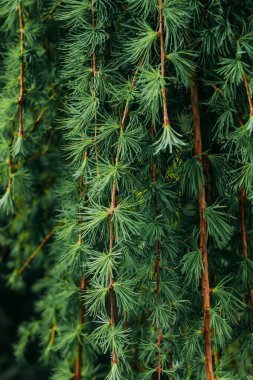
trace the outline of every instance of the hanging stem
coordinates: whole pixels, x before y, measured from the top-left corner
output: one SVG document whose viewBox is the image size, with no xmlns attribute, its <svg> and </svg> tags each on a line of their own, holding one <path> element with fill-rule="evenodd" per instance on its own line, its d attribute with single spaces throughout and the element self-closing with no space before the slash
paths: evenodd
<svg viewBox="0 0 253 380">
<path fill-rule="evenodd" d="M 243 78 L 244 84 L 247 96 L 250 112 L 250 116 L 253 116 L 253 105 L 250 93 L 249 83 L 248 78 L 246 74 L 242 68 Z M 232 33 L 232 29 L 230 27 L 231 32 L 232 40 L 236 49 L 237 49 L 238 45 L 237 41 L 233 32 Z"/>
<path fill-rule="evenodd" d="M 160 241 L 158 240 L 156 240 L 156 302 L 158 306 L 159 304 L 159 292 L 160 274 Z M 158 334 L 157 343 L 158 351 L 157 366 L 158 380 L 162 379 L 161 378 L 162 369 L 161 366 L 161 354 L 160 350 L 162 339 L 162 333 L 161 326 L 160 317 L 158 317 L 158 325 L 157 336 Z"/>
<path fill-rule="evenodd" d="M 211 204 L 213 200 L 212 197 L 212 186 L 210 168 L 210 163 L 208 159 L 208 155 L 204 154 L 203 156 L 202 154 L 203 160 L 203 168 L 205 176 L 206 182 L 206 189 L 205 187 L 206 195 L 206 200 L 208 204 Z M 217 380 L 218 380 L 219 357 L 219 353 L 218 348 L 215 344 L 214 349 L 214 354 L 215 374 Z M 217 285 L 217 281 L 215 273 L 213 276 L 213 281 L 215 286 Z"/>
<path fill-rule="evenodd" d="M 23 107 L 24 87 L 24 26 L 22 14 L 22 9 L 21 2 L 18 6 L 19 22 L 20 42 L 20 77 L 19 75 L 20 90 L 18 104 L 19 102 L 19 129 L 18 133 L 19 137 L 24 135 L 23 128 Z"/>
<path fill-rule="evenodd" d="M 156 254 L 155 259 L 155 264 L 156 286 L 155 293 L 156 295 L 156 301 L 157 307 L 159 304 L 159 295 L 160 273 L 160 241 L 157 239 L 155 243 L 155 250 Z M 160 318 L 159 316 L 158 320 L 157 341 L 158 353 L 157 364 L 157 368 L 158 380 L 160 380 L 162 371 L 161 364 L 161 354 L 160 350 L 162 339 L 162 334 Z M 155 193 L 154 194 L 154 205 L 156 216 L 160 215 L 159 214 L 156 189 L 156 167 L 155 162 L 153 157 L 152 162 L 151 170 L 152 178 L 152 182 Z M 151 127 L 151 131 L 152 141 L 154 141 L 154 127 L 152 122 Z"/>
<path fill-rule="evenodd" d="M 113 216 L 116 206 L 116 179 L 114 179 L 112 189 L 112 196 L 110 213 L 109 218 L 110 231 L 109 252 L 112 256 L 113 252 L 114 240 L 115 239 L 114 232 L 114 227 Z M 113 272 L 111 267 L 109 278 L 109 282 L 110 302 L 110 322 L 113 327 L 115 324 L 114 300 L 114 289 Z M 113 351 L 113 355 L 112 362 L 113 364 L 117 364 L 117 354 L 115 348 Z"/>
<path fill-rule="evenodd" d="M 92 63 L 93 83 L 94 90 L 93 94 L 95 99 L 97 95 L 96 87 L 97 67 L 96 61 L 97 63 L 97 58 L 96 49 L 94 49 L 92 57 Z M 96 111 L 94 116 L 95 120 L 95 137 L 94 135 L 95 143 L 95 148 L 96 162 L 96 166 L 97 176 L 99 176 L 99 159 L 98 146 L 96 142 L 97 134 L 98 130 L 97 123 L 97 116 Z M 92 22 L 93 30 L 95 30 L 96 26 L 96 18 L 95 13 L 94 0 L 92 0 L 92 4 L 91 8 L 92 14 Z"/>
<path fill-rule="evenodd" d="M 245 216 L 246 210 L 246 196 L 244 182 L 243 184 L 240 193 L 240 197 L 241 215 L 241 231 L 243 250 L 243 256 L 246 261 L 248 257 L 247 248 L 247 242 L 246 223 L 246 214 Z"/>
<path fill-rule="evenodd" d="M 109 252 L 112 256 L 113 252 L 114 242 L 115 238 L 113 217 L 116 207 L 116 194 L 117 190 L 116 185 L 116 173 L 113 180 L 111 195 L 111 204 L 109 212 L 109 227 L 110 231 L 109 236 Z M 121 145 L 120 141 L 125 125 L 128 113 L 129 107 L 130 95 L 126 101 L 120 128 L 120 131 L 115 160 L 115 166 L 119 166 L 120 158 Z M 109 279 L 110 304 L 110 322 L 113 327 L 115 323 L 114 297 L 114 288 L 113 273 L 111 268 Z M 142 60 L 142 58 L 135 72 L 131 83 L 130 90 L 130 94 L 134 87 L 137 77 Z M 113 354 L 112 363 L 117 365 L 118 360 L 116 351 L 114 349 Z"/>
<path fill-rule="evenodd" d="M 246 218 L 246 210 L 247 196 L 246 194 L 244 181 L 243 180 L 242 186 L 239 197 L 241 213 L 241 232 L 243 251 L 243 257 L 245 261 L 248 259 L 248 248 L 247 239 Z M 249 296 L 252 309 L 253 309 L 253 292 L 249 283 L 248 284 Z M 239 116 L 239 122 L 241 127 L 243 126 L 243 122 L 241 118 Z"/>
<path fill-rule="evenodd" d="M 251 97 L 250 92 L 248 79 L 246 74 L 244 74 L 243 77 L 245 88 L 247 96 L 249 106 L 250 110 L 250 116 L 253 116 L 253 106 Z"/>
<path fill-rule="evenodd" d="M 61 226 L 59 225 L 55 227 L 54 227 L 42 241 L 39 245 L 33 252 L 25 262 L 21 268 L 19 269 L 18 273 L 20 274 L 24 271 L 31 261 L 37 254 L 51 237 L 55 234 L 56 230 Z"/>
<path fill-rule="evenodd" d="M 83 347 L 84 339 L 83 334 L 82 334 L 84 326 L 85 316 L 85 302 L 86 282 L 86 278 L 84 274 L 82 276 L 80 288 L 81 295 L 80 312 L 80 329 L 81 331 L 79 340 L 77 358 L 76 362 L 75 375 L 75 380 L 81 380 L 82 360 Z M 83 178 L 84 177 L 80 176 L 79 181 L 79 193 L 80 207 L 81 209 L 81 204 L 83 197 Z M 83 222 L 82 218 L 80 216 L 79 223 L 79 237 L 78 242 L 81 248 L 82 242 L 83 244 L 82 236 L 82 232 L 81 225 Z M 84 157 L 84 159 L 88 160 L 88 153 L 86 150 Z M 87 184 L 86 187 L 87 189 Z"/>
<path fill-rule="evenodd" d="M 206 199 L 205 188 L 203 184 L 199 192 L 198 199 L 199 206 L 200 228 L 200 247 L 202 254 L 203 265 L 202 278 L 202 291 L 203 303 L 204 325 L 205 351 L 205 358 L 206 374 L 207 380 L 214 380 L 212 357 L 211 331 L 210 328 L 210 289 L 208 267 L 207 237 L 207 224 L 205 219 L 203 215 L 205 211 L 206 207 Z M 193 80 L 191 87 L 191 94 L 193 117 L 194 136 L 195 140 L 194 147 L 195 154 L 198 158 L 201 164 L 203 165 L 202 154 L 202 146 L 201 133 L 200 120 L 199 107 L 198 86 L 196 80 Z"/>
<path fill-rule="evenodd" d="M 42 18 L 45 20 L 49 20 L 55 12 L 59 6 L 60 6 L 63 1 L 64 0 L 59 0 L 52 8 L 49 12 L 45 17 Z"/>
<path fill-rule="evenodd" d="M 54 342 L 57 329 L 56 322 L 54 322 L 51 329 L 51 334 L 49 342 L 49 346 L 53 346 Z"/>
<path fill-rule="evenodd" d="M 14 122 L 12 122 L 11 132 L 10 145 L 9 153 L 8 170 L 8 180 L 7 191 L 10 191 L 12 186 L 13 178 L 12 180 L 13 174 L 13 166 L 12 151 L 11 149 L 13 144 L 14 136 Z"/>
<path fill-rule="evenodd" d="M 26 134 L 26 137 L 30 136 L 30 135 L 38 124 L 39 124 L 43 116 L 48 109 L 48 107 L 45 107 L 39 114 L 33 124 L 31 128 L 30 129 L 28 134 Z"/>
<path fill-rule="evenodd" d="M 165 83 L 165 53 L 164 46 L 163 25 L 163 0 L 159 0 L 159 28 L 160 48 L 161 69 L 161 75 Z M 163 103 L 163 107 L 164 117 L 163 124 L 165 125 L 169 125 L 170 121 L 168 116 L 168 112 L 166 96 L 166 90 L 165 85 L 164 83 L 161 90 L 161 91 Z"/>
<path fill-rule="evenodd" d="M 80 316 L 80 320 L 81 334 L 78 346 L 78 354 L 76 363 L 75 376 L 75 380 L 80 380 L 81 378 L 82 360 L 83 344 L 84 338 L 82 332 L 84 324 L 85 316 L 85 302 L 84 297 L 85 299 L 86 283 L 86 279 L 84 275 L 82 276 L 81 285 L 81 297 Z"/>
<path fill-rule="evenodd" d="M 81 334 L 78 347 L 78 354 L 76 364 L 75 376 L 75 380 L 80 380 L 81 378 L 82 361 L 83 341 L 83 337 L 82 332 L 84 324 L 85 314 L 85 301 L 86 279 L 83 274 L 81 282 L 81 299 L 80 314 L 80 318 Z M 92 66 L 93 82 L 94 92 L 93 92 L 95 99 L 97 95 L 96 88 L 96 78 L 97 74 L 96 63 L 96 48 L 92 55 Z M 99 167 L 98 162 L 99 158 L 98 153 L 98 147 L 96 142 L 97 130 L 97 116 L 95 111 L 95 151 L 97 172 L 97 176 L 99 176 Z M 92 20 L 92 24 L 94 30 L 96 26 L 95 10 L 94 5 L 94 0 L 92 0 L 91 6 Z M 80 179 L 79 188 L 79 192 L 80 204 L 83 197 L 83 178 L 81 175 Z M 81 246 L 83 242 L 82 237 L 81 226 L 79 229 L 79 243 Z M 88 160 L 88 153 L 86 150 L 85 154 L 84 159 Z M 81 225 L 83 221 L 80 218 L 79 223 Z"/>
</svg>

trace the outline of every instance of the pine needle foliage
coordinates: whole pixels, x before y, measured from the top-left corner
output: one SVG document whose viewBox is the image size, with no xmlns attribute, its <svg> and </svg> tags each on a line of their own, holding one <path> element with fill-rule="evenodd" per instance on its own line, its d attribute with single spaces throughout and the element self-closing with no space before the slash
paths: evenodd
<svg viewBox="0 0 253 380">
<path fill-rule="evenodd" d="M 0 70 L 0 234 L 2 274 L 5 286 L 25 295 L 30 288 L 34 298 L 29 303 L 29 316 L 18 328 L 19 338 L 15 345 L 15 364 L 26 360 L 32 347 L 36 345 L 40 361 L 48 370 L 47 380 L 139 380 L 248 379 L 252 378 L 253 274 L 252 247 L 253 115 L 253 30 L 252 1 L 186 0 L 0 0 L 1 65 Z"/>
</svg>

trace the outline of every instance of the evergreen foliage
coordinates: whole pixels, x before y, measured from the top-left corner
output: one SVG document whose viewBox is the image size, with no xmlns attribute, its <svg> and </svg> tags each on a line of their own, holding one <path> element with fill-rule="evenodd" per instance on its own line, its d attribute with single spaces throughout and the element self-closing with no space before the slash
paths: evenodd
<svg viewBox="0 0 253 380">
<path fill-rule="evenodd" d="M 28 317 L 19 327 L 13 362 L 26 361 L 31 345 L 35 345 L 50 380 L 133 380 L 192 380 L 243 380 L 253 378 L 252 363 L 253 261 L 252 257 L 253 145 L 253 28 L 252 1 L 202 0 L 0 0 L 1 67 L 0 72 L 0 190 L 0 230 L 2 279 L 7 287 L 25 295 L 31 287 L 33 295 Z"/>
</svg>

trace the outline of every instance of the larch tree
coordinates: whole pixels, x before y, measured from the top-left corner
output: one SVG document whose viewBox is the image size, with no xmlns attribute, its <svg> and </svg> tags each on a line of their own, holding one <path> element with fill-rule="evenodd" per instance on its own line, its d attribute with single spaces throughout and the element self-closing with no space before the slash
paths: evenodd
<svg viewBox="0 0 253 380">
<path fill-rule="evenodd" d="M 252 259 L 253 141 L 253 0 L 205 0 L 0 0 L 1 65 L 0 70 L 0 168 L 0 231 L 2 275 L 4 286 L 11 291 L 33 294 L 27 319 L 19 325 L 12 363 L 28 359 L 33 344 L 50 380 L 119 380 L 123 379 L 158 380 L 253 380 L 253 263 Z"/>
</svg>

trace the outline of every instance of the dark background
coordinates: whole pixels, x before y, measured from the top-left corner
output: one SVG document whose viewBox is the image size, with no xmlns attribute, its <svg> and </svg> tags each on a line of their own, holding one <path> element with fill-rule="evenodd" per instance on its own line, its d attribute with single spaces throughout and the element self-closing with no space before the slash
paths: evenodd
<svg viewBox="0 0 253 380">
<path fill-rule="evenodd" d="M 24 320 L 29 321 L 32 314 L 32 309 L 35 298 L 34 294 L 30 290 L 29 283 L 24 292 L 15 291 L 6 286 L 4 279 L 0 277 L 0 380 L 46 380 L 49 376 L 48 370 L 40 364 L 39 360 L 38 343 L 29 344 L 25 354 L 25 360 L 19 361 L 15 358 L 14 351 L 14 346 L 18 339 L 18 327 Z"/>
</svg>

